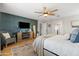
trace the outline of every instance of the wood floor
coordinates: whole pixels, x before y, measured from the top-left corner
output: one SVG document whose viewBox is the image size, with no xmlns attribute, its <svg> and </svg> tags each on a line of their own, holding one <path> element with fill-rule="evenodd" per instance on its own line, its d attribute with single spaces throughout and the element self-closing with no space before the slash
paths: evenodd
<svg viewBox="0 0 79 59">
<path fill-rule="evenodd" d="M 23 46 L 27 43 L 33 43 L 34 39 L 23 39 L 23 40 L 18 42 L 15 44 L 16 43 L 10 44 L 6 47 L 8 48 L 4 48 L 1 52 L 2 52 L 2 56 L 12 56 L 12 54 L 11 49 L 17 46 Z"/>
</svg>

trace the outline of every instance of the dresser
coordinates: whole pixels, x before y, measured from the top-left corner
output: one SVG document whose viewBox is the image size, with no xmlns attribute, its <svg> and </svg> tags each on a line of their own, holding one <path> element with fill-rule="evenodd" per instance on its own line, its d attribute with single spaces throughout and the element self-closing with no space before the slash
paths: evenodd
<svg viewBox="0 0 79 59">
<path fill-rule="evenodd" d="M 18 32 L 17 35 L 17 41 L 21 41 L 22 39 L 22 32 Z"/>
<path fill-rule="evenodd" d="M 34 37 L 34 33 L 32 32 L 18 32 L 17 35 L 17 41 L 21 41 L 23 39 L 29 38 L 33 39 Z"/>
</svg>

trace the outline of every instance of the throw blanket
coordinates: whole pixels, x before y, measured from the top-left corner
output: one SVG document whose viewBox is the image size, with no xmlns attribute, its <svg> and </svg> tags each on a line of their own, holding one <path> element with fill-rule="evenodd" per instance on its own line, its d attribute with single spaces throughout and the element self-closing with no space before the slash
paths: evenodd
<svg viewBox="0 0 79 59">
<path fill-rule="evenodd" d="M 47 35 L 45 36 L 40 36 L 35 39 L 33 43 L 33 47 L 35 52 L 36 52 L 38 56 L 43 56 L 43 52 L 44 44 L 44 40 L 51 37 L 52 36 L 54 35 Z"/>
</svg>

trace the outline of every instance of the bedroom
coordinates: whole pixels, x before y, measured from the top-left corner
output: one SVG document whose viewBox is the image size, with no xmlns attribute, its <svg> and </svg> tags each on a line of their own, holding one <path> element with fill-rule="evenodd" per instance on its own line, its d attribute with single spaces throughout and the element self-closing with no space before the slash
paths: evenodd
<svg viewBox="0 0 79 59">
<path fill-rule="evenodd" d="M 70 35 L 74 29 L 79 27 L 79 19 L 78 14 L 79 16 L 79 11 L 77 10 L 79 10 L 78 6 L 79 8 L 79 3 L 0 3 L 0 32 L 6 31 L 4 32 L 10 32 L 14 34 L 15 36 L 16 34 L 16 33 L 20 32 L 19 37 L 20 38 L 22 39 L 21 34 L 21 32 L 29 32 L 31 33 L 30 36 L 28 35 L 30 34 L 26 33 L 29 37 L 31 36 L 30 40 L 29 38 L 25 38 L 28 40 L 20 40 L 20 43 L 19 41 L 8 45 L 4 46 L 3 50 L 1 50 L 2 57 L 3 56 L 29 56 L 27 55 L 32 56 L 32 55 L 37 56 L 37 55 L 40 56 L 42 55 L 46 56 L 55 55 L 53 56 L 57 55 L 64 56 L 62 55 L 66 56 L 79 55 L 78 52 L 79 51 L 75 52 L 71 54 L 64 52 L 63 53 L 63 49 L 65 50 L 65 47 L 62 46 L 63 45 L 68 46 L 65 44 L 70 44 L 68 45 L 70 46 L 68 47 L 66 47 L 68 49 L 71 49 L 69 47 L 71 47 L 72 48 L 74 49 L 72 51 L 76 50 L 74 48 L 74 45 L 76 48 L 78 50 L 77 45 L 78 47 L 78 43 L 73 43 L 73 40 L 63 41 L 70 38 L 68 37 L 73 38 L 71 37 L 70 36 Z M 18 28 L 18 23 L 24 23 L 22 24 L 26 23 L 30 24 L 30 28 L 28 29 L 22 29 Z M 42 43 L 45 44 L 45 46 L 49 50 L 41 48 L 44 46 L 43 44 L 42 46 Z M 52 43 L 53 38 L 57 39 L 55 40 L 54 40 L 55 42 Z M 54 44 L 52 48 L 50 48 L 53 45 L 48 45 L 50 44 Z M 30 49 L 29 50 L 26 48 L 30 47 Z M 46 39 L 44 43 L 43 39 Z M 52 53 L 52 49 L 53 51 L 54 49 L 55 47 L 55 52 L 54 50 Z M 58 46 L 59 44 L 63 44 L 59 46 Z M 30 44 L 31 46 L 31 47 L 29 46 Z M 58 51 L 56 51 L 56 50 L 60 50 Z M 16 39 L 18 40 L 17 37 Z M 58 41 L 56 41 L 57 40 L 58 38 Z M 24 49 L 25 51 L 22 50 Z M 67 51 L 69 50 L 66 50 L 66 52 Z M 19 52 L 22 51 L 24 52 Z M 29 27 L 28 25 L 27 27 Z M 57 42 L 57 46 L 56 44 Z M 37 52 L 36 50 L 37 48 Z M 59 40 L 60 39 L 62 40 Z M 60 47 L 62 48 L 59 48 Z M 25 52 L 26 51 L 28 52 Z"/>
</svg>

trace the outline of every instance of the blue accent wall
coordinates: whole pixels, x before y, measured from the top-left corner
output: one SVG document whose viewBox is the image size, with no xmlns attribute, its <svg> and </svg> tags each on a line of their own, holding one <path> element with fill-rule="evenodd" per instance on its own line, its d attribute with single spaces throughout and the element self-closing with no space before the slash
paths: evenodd
<svg viewBox="0 0 79 59">
<path fill-rule="evenodd" d="M 1 16 L 1 12 L 0 14 L 0 31 L 2 28 L 2 26 L 1 21 L 2 23 Z"/>
<path fill-rule="evenodd" d="M 17 31 L 22 30 L 18 28 L 18 23 L 22 21 L 23 22 L 27 22 L 31 24 L 30 26 L 32 30 L 33 25 L 35 25 L 36 26 L 36 30 L 37 30 L 37 22 L 38 24 L 37 20 L 35 20 L 23 17 L 14 15 L 1 12 L 0 15 L 0 31 L 15 32 L 19 32 Z"/>
</svg>

